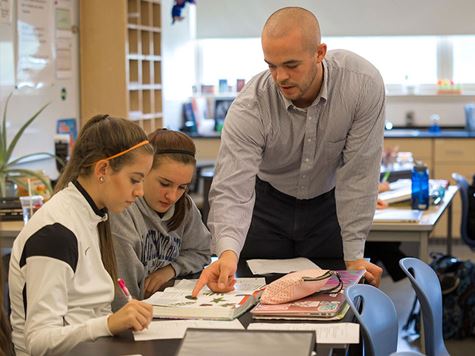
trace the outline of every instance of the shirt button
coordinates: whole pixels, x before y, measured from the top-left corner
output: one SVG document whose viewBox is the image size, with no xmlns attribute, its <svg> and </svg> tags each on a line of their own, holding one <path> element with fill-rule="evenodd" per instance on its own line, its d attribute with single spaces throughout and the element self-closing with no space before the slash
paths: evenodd
<svg viewBox="0 0 475 356">
<path fill-rule="evenodd" d="M 305 179 L 306 177 L 306 175 L 303 175 L 302 178 Z"/>
<path fill-rule="evenodd" d="M 306 157 L 305 162 L 309 162 L 309 159 L 307 158 Z"/>
<path fill-rule="evenodd" d="M 313 140 L 310 138 L 308 138 L 307 141 L 310 142 Z"/>
</svg>

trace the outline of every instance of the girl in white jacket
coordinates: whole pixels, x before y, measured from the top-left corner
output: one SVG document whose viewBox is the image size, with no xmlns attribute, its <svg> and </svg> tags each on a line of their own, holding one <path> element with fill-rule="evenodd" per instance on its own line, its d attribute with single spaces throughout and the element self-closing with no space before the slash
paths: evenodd
<svg viewBox="0 0 475 356">
<path fill-rule="evenodd" d="M 17 355 L 65 354 L 80 342 L 115 334 L 128 329 L 141 330 L 150 323 L 152 316 L 152 307 L 136 300 L 131 301 L 116 313 L 111 314 L 111 304 L 114 294 L 117 275 L 107 211 L 121 212 L 143 194 L 143 179 L 152 166 L 153 150 L 144 132 L 135 123 L 101 114 L 89 120 L 80 133 L 70 160 L 57 183 L 56 192 L 50 200 L 35 213 L 16 239 L 13 246 L 9 272 L 9 282 L 12 313 L 11 318 L 13 330 L 12 337 Z"/>
</svg>

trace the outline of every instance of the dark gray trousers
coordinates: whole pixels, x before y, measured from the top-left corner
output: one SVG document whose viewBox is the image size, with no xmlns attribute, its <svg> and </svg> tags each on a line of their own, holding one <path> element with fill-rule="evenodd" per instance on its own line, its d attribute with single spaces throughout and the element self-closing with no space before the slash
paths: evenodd
<svg viewBox="0 0 475 356">
<path fill-rule="evenodd" d="M 271 259 L 282 259 L 298 257 L 306 257 L 310 259 L 330 259 L 343 260 L 342 238 L 336 213 L 335 194 L 334 189 L 317 197 L 306 200 L 300 200 L 279 191 L 266 182 L 256 178 L 256 198 L 252 220 L 245 244 L 240 257 L 244 259 L 260 258 Z"/>
</svg>

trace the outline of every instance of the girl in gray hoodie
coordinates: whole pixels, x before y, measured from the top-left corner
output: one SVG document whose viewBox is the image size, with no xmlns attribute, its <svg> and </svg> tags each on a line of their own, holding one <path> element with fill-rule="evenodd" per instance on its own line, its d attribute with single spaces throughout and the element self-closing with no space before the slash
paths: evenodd
<svg viewBox="0 0 475 356">
<path fill-rule="evenodd" d="M 154 146 L 155 154 L 152 168 L 144 182 L 144 195 L 122 213 L 118 214 L 111 214 L 111 229 L 114 236 L 114 247 L 117 260 L 118 276 L 124 280 L 132 296 L 138 299 L 147 298 L 172 278 L 198 272 L 210 261 L 210 249 L 211 235 L 202 221 L 200 212 L 187 193 L 188 186 L 192 180 L 196 164 L 195 155 L 195 146 L 191 138 L 181 132 L 164 129 L 158 129 L 149 135 L 149 142 Z M 117 290 L 112 309 L 120 308 L 128 300 Z"/>
</svg>

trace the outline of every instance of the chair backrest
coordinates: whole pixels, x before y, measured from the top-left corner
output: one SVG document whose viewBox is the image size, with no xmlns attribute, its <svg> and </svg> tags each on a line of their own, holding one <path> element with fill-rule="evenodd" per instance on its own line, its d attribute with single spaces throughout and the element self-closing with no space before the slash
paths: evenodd
<svg viewBox="0 0 475 356">
<path fill-rule="evenodd" d="M 399 264 L 408 277 L 416 293 L 418 299 L 421 306 L 424 331 L 425 351 L 427 355 L 434 356 L 449 355 L 444 343 L 443 334 L 443 311 L 441 286 L 438 278 L 434 270 L 427 264 L 416 258 L 408 257 L 400 260 Z"/>
<path fill-rule="evenodd" d="M 461 226 L 460 231 L 462 239 L 466 244 L 472 248 L 475 248 L 475 239 L 470 237 L 468 234 L 468 211 L 469 207 L 468 196 L 468 192 L 469 182 L 465 178 L 465 177 L 457 173 L 453 173 L 452 177 L 456 183 L 459 189 L 460 194 L 462 203 L 462 211 Z"/>
<path fill-rule="evenodd" d="M 396 310 L 392 301 L 384 292 L 370 285 L 360 284 L 356 284 L 345 289 L 345 293 L 346 299 L 359 322 L 363 331 L 365 354 L 370 356 L 389 355 L 397 350 L 398 330 L 398 322 Z"/>
</svg>

